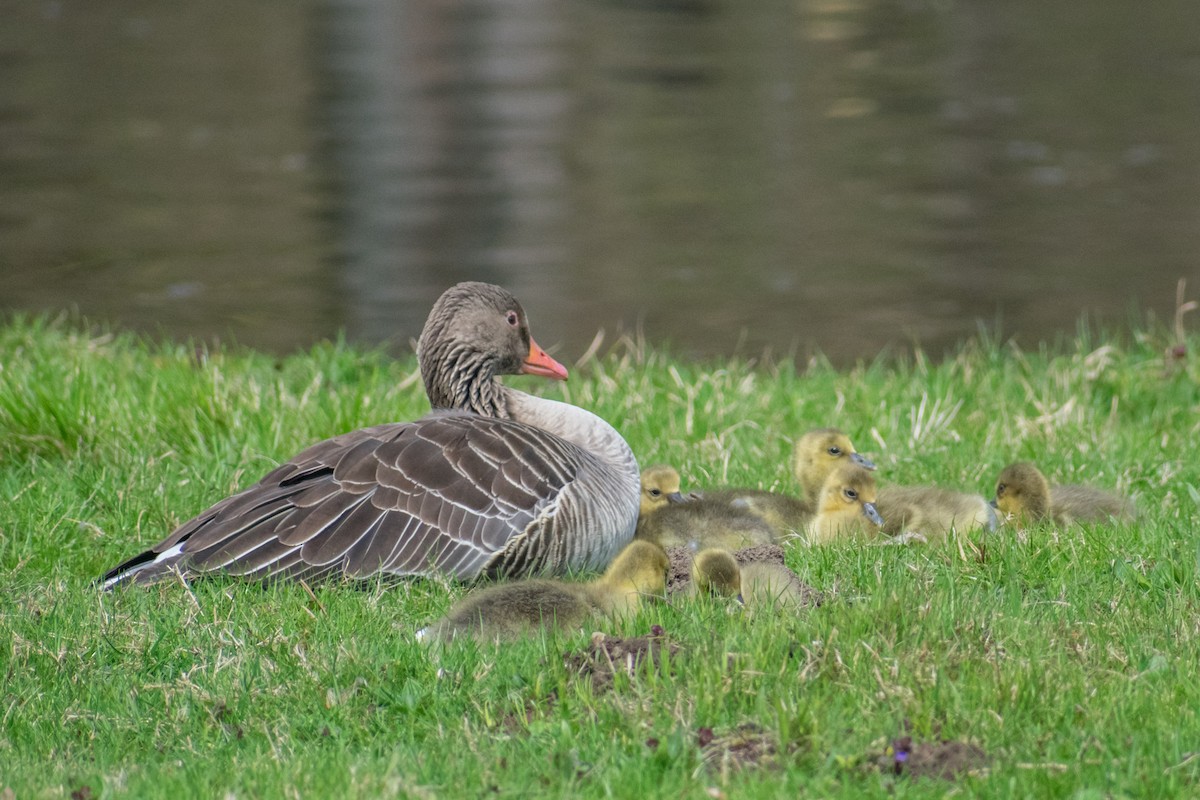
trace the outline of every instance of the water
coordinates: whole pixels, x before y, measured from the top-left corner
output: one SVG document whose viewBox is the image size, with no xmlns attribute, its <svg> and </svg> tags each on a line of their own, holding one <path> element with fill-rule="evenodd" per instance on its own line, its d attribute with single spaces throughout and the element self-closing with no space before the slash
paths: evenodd
<svg viewBox="0 0 1200 800">
<path fill-rule="evenodd" d="M 567 359 L 580 355 L 597 331 L 634 331 L 689 355 L 825 352 L 841 363 L 918 341 L 936 354 L 985 324 L 1026 344 L 1073 331 L 1081 314 L 1123 323 L 1134 306 L 1169 318 L 1179 277 L 1200 289 L 1200 7 L 1190 0 L 1145 4 L 1099 0 L 1086 8 L 1028 0 L 955 2 L 819 0 L 741 4 L 711 0 L 408 2 L 365 0 L 155 3 L 144 0 L 0 0 L 0 309 L 72 310 L 156 335 L 218 339 L 285 352 L 345 330 L 353 339 L 406 349 L 438 292 L 458 279 L 487 279 L 513 288 L 530 312 L 535 336 Z"/>
</svg>

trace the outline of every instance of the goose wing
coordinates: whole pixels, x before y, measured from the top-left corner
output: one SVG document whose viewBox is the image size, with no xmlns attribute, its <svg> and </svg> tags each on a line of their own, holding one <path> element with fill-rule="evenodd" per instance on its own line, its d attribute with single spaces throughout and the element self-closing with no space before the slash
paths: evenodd
<svg viewBox="0 0 1200 800">
<path fill-rule="evenodd" d="M 514 421 L 457 413 L 438 413 L 414 422 L 381 425 L 348 433 L 313 445 L 247 489 L 220 502 L 178 528 L 159 544 L 110 571 L 102 580 L 107 587 L 132 577 L 139 583 L 150 582 L 176 570 L 188 576 L 218 571 L 257 579 L 342 573 L 356 579 L 382 573 L 401 575 L 443 573 L 466 579 L 480 574 L 515 541 L 549 525 L 563 490 L 573 483 L 592 455 L 546 431 Z"/>
</svg>

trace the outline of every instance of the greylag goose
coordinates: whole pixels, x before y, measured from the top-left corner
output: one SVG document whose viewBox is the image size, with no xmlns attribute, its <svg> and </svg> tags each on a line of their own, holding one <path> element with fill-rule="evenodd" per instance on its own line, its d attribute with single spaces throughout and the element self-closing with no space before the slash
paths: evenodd
<svg viewBox="0 0 1200 800">
<path fill-rule="evenodd" d="M 794 476 L 802 491 L 803 498 L 769 491 L 748 489 L 729 489 L 707 490 L 697 497 L 705 504 L 727 505 L 734 513 L 749 515 L 760 519 L 772 530 L 775 541 L 780 542 L 802 535 L 816 512 L 814 506 L 827 477 L 839 464 L 852 463 L 867 469 L 875 469 L 875 464 L 857 452 L 848 436 L 836 428 L 822 428 L 808 431 L 797 440 L 793 449 L 791 463 Z M 701 514 L 703 506 L 698 505 L 675 513 L 681 514 Z"/>
<path fill-rule="evenodd" d="M 874 505 L 876 497 L 876 483 L 871 471 L 857 464 L 847 463 L 838 467 L 828 476 L 819 496 L 816 515 L 809 524 L 807 531 L 810 544 L 823 544 L 841 540 L 874 536 L 883 522 Z"/>
<path fill-rule="evenodd" d="M 876 508 L 883 520 L 882 532 L 899 540 L 929 542 L 943 538 L 952 531 L 965 532 L 977 529 L 992 531 L 997 527 L 997 515 L 984 496 L 964 493 L 937 486 L 920 486 L 884 486 L 877 491 Z"/>
<path fill-rule="evenodd" d="M 633 536 L 639 507 L 638 465 L 630 448 L 614 428 L 590 412 L 565 403 L 535 397 L 501 385 L 493 376 L 523 373 L 565 380 L 567 370 L 543 351 L 530 336 L 524 309 L 508 291 L 493 285 L 471 282 L 451 287 L 435 302 L 416 348 L 420 370 L 433 411 L 418 421 L 385 424 L 354 431 L 314 444 L 243 491 L 225 499 L 182 525 L 160 543 L 109 571 L 101 578 L 106 589 L 124 582 L 148 583 L 176 572 L 187 578 L 219 572 L 255 580 L 339 575 L 357 579 L 378 575 L 514 576 L 579 569 L 602 569 Z"/>
<path fill-rule="evenodd" d="M 803 583 L 795 573 L 784 565 L 761 561 L 755 561 L 739 565 L 733 554 L 723 549 L 712 548 L 700 552 L 693 561 L 691 573 L 695 590 L 700 593 L 712 593 L 737 598 L 750 609 L 798 610 L 814 606 L 812 590 Z"/>
<path fill-rule="evenodd" d="M 580 626 L 597 616 L 617 616 L 633 613 L 638 608 L 643 597 L 663 595 L 668 560 L 664 550 L 650 543 L 635 540 L 623 549 L 601 577 L 589 583 L 579 583 L 542 579 L 525 580 L 495 585 L 472 592 L 453 606 L 442 619 L 417 633 L 417 638 L 422 641 L 449 640 L 459 636 L 470 636 L 483 640 L 509 639 L 541 628 L 567 628 Z"/>
<path fill-rule="evenodd" d="M 1085 485 L 1050 485 L 1042 472 L 1032 462 L 1017 462 L 1007 466 L 998 477 L 993 505 L 1006 516 L 1026 525 L 1043 521 L 1048 519 L 1061 526 L 1077 523 L 1089 523 L 1132 520 L 1135 516 L 1134 504 L 1126 497 Z"/>
</svg>

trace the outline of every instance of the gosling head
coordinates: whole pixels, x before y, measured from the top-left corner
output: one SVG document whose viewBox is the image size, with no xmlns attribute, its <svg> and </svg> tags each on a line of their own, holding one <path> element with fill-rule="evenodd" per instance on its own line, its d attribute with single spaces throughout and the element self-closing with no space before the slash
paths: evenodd
<svg viewBox="0 0 1200 800">
<path fill-rule="evenodd" d="M 707 594 L 712 593 L 742 599 L 741 572 L 736 560 L 729 551 L 718 548 L 709 548 L 698 553 L 693 560 L 691 572 L 692 580 L 699 592 Z"/>
<path fill-rule="evenodd" d="M 851 463 L 868 470 L 875 470 L 875 464 L 857 452 L 848 436 L 837 428 L 822 428 L 807 432 L 796 442 L 792 459 L 793 472 L 801 487 L 810 494 L 810 498 L 815 497 L 831 472 L 841 464 Z"/>
<path fill-rule="evenodd" d="M 1041 471 L 1031 462 L 1017 462 L 1004 467 L 997 481 L 995 495 L 992 505 L 1006 517 L 1028 522 L 1045 519 L 1049 515 L 1050 495 L 1049 483 Z"/>
<path fill-rule="evenodd" d="M 819 513 L 851 523 L 861 524 L 863 518 L 875 526 L 882 526 L 883 521 L 875 506 L 876 496 L 876 481 L 871 471 L 855 463 L 847 463 L 836 468 L 827 479 L 823 487 L 819 503 Z"/>
<path fill-rule="evenodd" d="M 677 503 L 686 500 L 680 492 L 681 484 L 680 474 L 673 467 L 666 465 L 656 465 L 646 468 L 641 474 L 640 515 L 644 516 L 654 512 L 670 503 Z"/>
</svg>

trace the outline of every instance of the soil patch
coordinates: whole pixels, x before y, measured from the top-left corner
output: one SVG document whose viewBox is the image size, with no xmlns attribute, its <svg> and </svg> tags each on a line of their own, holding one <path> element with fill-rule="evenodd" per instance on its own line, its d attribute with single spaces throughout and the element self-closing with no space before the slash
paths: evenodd
<svg viewBox="0 0 1200 800">
<path fill-rule="evenodd" d="M 668 640 L 664 630 L 656 624 L 648 635 L 628 638 L 612 637 L 600 632 L 594 633 L 588 647 L 582 651 L 564 654 L 564 665 L 573 674 L 590 679 L 594 693 L 602 693 L 613 688 L 615 675 L 620 672 L 635 678 L 642 664 L 649 662 L 654 670 L 659 668 L 664 652 L 671 658 L 680 652 L 680 646 Z"/>
<path fill-rule="evenodd" d="M 975 744 L 953 740 L 925 743 L 914 742 L 911 737 L 905 736 L 893 741 L 884 753 L 875 759 L 875 763 L 882 771 L 897 775 L 907 775 L 913 778 L 929 777 L 952 781 L 960 777 L 986 768 L 990 760 L 984 750 Z"/>
<path fill-rule="evenodd" d="M 703 763 L 711 770 L 723 774 L 748 769 L 778 766 L 778 757 L 781 748 L 777 739 L 755 723 L 743 723 L 725 735 L 715 736 L 710 728 L 699 728 L 698 739 Z"/>
</svg>

